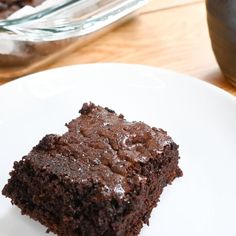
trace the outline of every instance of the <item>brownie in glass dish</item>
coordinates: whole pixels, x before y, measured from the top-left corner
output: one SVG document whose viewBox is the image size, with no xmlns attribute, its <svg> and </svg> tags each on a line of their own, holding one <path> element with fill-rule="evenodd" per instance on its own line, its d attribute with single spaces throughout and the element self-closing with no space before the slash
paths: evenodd
<svg viewBox="0 0 236 236">
<path fill-rule="evenodd" d="M 10 15 L 14 13 L 25 6 L 30 6 L 35 7 L 39 5 L 46 0 L 2 0 L 0 3 L 0 19 L 5 19 L 10 16 Z"/>
</svg>

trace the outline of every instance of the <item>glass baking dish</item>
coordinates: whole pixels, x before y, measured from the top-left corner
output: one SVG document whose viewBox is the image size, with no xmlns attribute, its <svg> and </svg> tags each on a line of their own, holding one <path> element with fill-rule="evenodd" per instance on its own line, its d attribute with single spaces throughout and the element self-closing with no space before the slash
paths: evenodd
<svg viewBox="0 0 236 236">
<path fill-rule="evenodd" d="M 149 0 L 62 0 L 55 3 L 50 4 L 46 7 L 41 7 L 35 8 L 34 12 L 30 11 L 19 14 L 14 14 L 6 19 L 0 21 L 0 77 L 1 81 L 6 81 L 38 70 L 54 60 L 59 58 L 72 50 L 105 33 L 115 26 L 130 18 L 140 8 L 147 4 Z"/>
</svg>

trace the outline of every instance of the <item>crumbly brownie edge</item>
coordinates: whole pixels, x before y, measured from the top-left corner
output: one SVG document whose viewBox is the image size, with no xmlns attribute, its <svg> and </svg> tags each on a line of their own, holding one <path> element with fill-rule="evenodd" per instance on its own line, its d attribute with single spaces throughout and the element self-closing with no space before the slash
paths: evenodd
<svg viewBox="0 0 236 236">
<path fill-rule="evenodd" d="M 92 230 L 91 227 L 95 222 L 105 222 L 103 218 L 108 216 L 106 211 L 100 211 L 100 216 L 96 216 L 94 210 L 97 207 L 91 204 L 87 215 L 94 215 L 94 218 L 91 223 L 88 221 L 78 221 L 78 219 L 72 219 L 73 212 L 65 211 L 66 215 L 59 216 L 66 221 L 62 222 L 56 217 L 62 208 L 64 208 L 63 203 L 58 201 L 64 194 L 66 192 L 64 184 L 54 177 L 42 170 L 37 170 L 38 173 L 41 173 L 41 177 L 32 175 L 32 168 L 29 163 L 22 162 L 15 162 L 15 169 L 11 174 L 12 177 L 3 190 L 3 194 L 13 199 L 12 202 L 21 208 L 23 214 L 29 215 L 32 218 L 39 221 L 51 230 L 59 235 L 114 235 L 128 235 L 132 236 L 138 234 L 142 227 L 143 223 L 147 223 L 152 210 L 156 205 L 162 191 L 165 186 L 173 181 L 173 179 L 182 175 L 180 170 L 178 167 L 178 156 L 172 157 L 170 162 L 165 164 L 162 168 L 157 170 L 162 175 L 158 177 L 156 174 L 149 175 L 148 185 L 144 187 L 143 191 L 139 196 L 133 195 L 130 200 L 132 204 L 131 210 L 127 204 L 122 211 L 126 211 L 126 215 L 117 216 L 114 211 L 113 220 L 109 219 L 106 223 L 106 227 L 102 223 L 97 229 Z M 142 168 L 146 175 L 155 168 L 156 163 L 149 163 Z M 55 192 L 56 196 L 51 195 L 51 193 L 56 185 L 61 187 Z M 36 185 L 39 179 L 49 179 L 46 182 Z M 63 198 L 63 200 L 67 205 L 73 205 L 73 203 Z M 42 195 L 47 190 L 50 194 L 49 196 L 40 196 L 40 191 Z M 77 224 L 85 226 L 83 229 L 76 229 Z M 170 157 L 173 153 L 171 155 L 167 149 L 165 155 Z M 117 208 L 122 209 L 123 206 L 116 203 Z M 27 192 L 31 192 L 34 196 L 28 196 Z M 50 178 L 54 180 L 54 184 L 50 183 Z M 50 206 L 45 206 L 46 201 Z M 140 205 L 140 201 L 144 203 L 144 205 Z M 86 227 L 90 229 L 89 234 Z M 68 197 L 73 198 L 73 194 Z M 50 208 L 51 206 L 54 212 L 52 212 Z M 72 227 L 76 230 L 71 231 Z M 107 229 L 103 232 L 104 227 Z M 47 189 L 43 187 L 47 185 Z M 60 205 L 60 209 L 56 207 Z M 139 209 L 135 211 L 134 209 Z"/>
</svg>

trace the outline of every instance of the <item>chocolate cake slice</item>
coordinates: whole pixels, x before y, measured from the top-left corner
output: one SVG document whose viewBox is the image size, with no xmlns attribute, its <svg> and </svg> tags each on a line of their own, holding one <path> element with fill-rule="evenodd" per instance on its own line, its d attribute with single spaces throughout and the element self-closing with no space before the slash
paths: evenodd
<svg viewBox="0 0 236 236">
<path fill-rule="evenodd" d="M 28 155 L 23 157 L 21 161 L 14 163 L 14 170 L 10 173 L 11 177 L 1 193 L 12 199 L 12 203 L 18 206 L 23 213 L 40 222 L 57 235 L 70 236 L 108 236 L 112 235 L 129 236 L 138 235 L 144 223 L 148 223 L 151 211 L 156 205 L 164 187 L 183 174 L 178 166 L 178 147 L 163 129 L 152 128 L 141 122 L 127 122 L 122 115 L 118 115 L 110 109 L 85 103 L 80 111 L 81 115 L 67 124 L 68 131 L 61 136 L 51 134 L 44 137 L 32 150 Z"/>
</svg>

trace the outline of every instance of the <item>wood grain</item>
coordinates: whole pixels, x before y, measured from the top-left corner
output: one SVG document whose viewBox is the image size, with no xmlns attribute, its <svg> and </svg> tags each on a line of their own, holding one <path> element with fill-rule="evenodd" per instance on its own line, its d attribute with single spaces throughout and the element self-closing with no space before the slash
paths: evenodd
<svg viewBox="0 0 236 236">
<path fill-rule="evenodd" d="M 204 0 L 150 0 L 150 2 L 144 9 L 144 11 L 148 11 L 163 10 L 168 8 L 172 8 L 179 7 L 185 5 L 192 4 L 200 2 L 204 2 Z"/>
<path fill-rule="evenodd" d="M 136 63 L 156 66 L 177 71 L 194 76 L 214 84 L 235 95 L 236 95 L 236 89 L 227 82 L 222 75 L 215 60 L 211 47 L 206 20 L 205 1 L 184 0 L 180 1 L 162 0 L 153 0 L 149 5 L 141 11 L 140 16 L 129 22 L 82 48 L 76 48 L 66 57 L 62 58 L 53 64 L 44 68 L 44 69 L 82 63 L 110 62 Z"/>
</svg>

